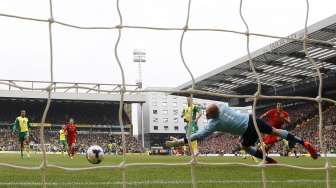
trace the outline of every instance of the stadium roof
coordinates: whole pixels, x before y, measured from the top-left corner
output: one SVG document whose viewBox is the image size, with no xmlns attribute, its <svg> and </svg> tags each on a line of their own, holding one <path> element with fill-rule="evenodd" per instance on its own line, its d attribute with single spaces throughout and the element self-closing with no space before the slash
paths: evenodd
<svg viewBox="0 0 336 188">
<path fill-rule="evenodd" d="M 260 77 L 262 85 L 262 90 L 263 94 L 274 95 L 278 92 L 286 88 L 292 88 L 291 91 L 300 90 L 301 87 L 307 87 L 308 83 L 316 83 L 316 72 L 310 62 L 308 62 L 303 51 L 303 43 L 299 41 L 287 40 L 282 39 L 251 53 L 252 60 Z M 256 90 L 257 85 L 253 74 L 248 63 L 248 57 L 247 55 L 222 66 L 195 79 L 196 81 L 196 89 L 220 93 L 233 94 L 253 94 Z M 320 67 L 322 73 L 326 83 L 328 79 L 335 80 L 336 66 L 336 49 L 335 45 L 316 42 L 309 42 L 307 45 L 309 53 Z M 308 27 L 308 38 L 315 39 L 332 42 L 336 42 L 336 14 Z M 290 38 L 302 39 L 305 31 L 301 30 L 288 36 Z M 191 88 L 191 81 L 177 87 L 177 90 L 185 90 Z M 194 97 L 212 99 L 218 100 L 215 97 L 198 95 Z M 286 94 L 291 96 L 291 93 Z"/>
<path fill-rule="evenodd" d="M 52 88 L 53 86 L 51 98 L 54 100 L 63 100 L 86 101 L 100 101 L 115 102 L 119 102 L 121 97 L 119 93 L 121 86 L 120 84 L 90 83 L 59 82 L 58 82 L 52 82 Z M 0 99 L 48 99 L 48 93 L 46 89 L 50 84 L 50 81 L 38 81 L 16 80 L 0 80 Z M 145 103 L 145 96 L 141 93 L 136 93 L 126 92 L 124 96 L 124 102 L 129 103 Z M 126 84 L 125 86 L 127 90 L 131 91 L 131 89 L 135 91 L 139 89 L 139 85 Z"/>
</svg>

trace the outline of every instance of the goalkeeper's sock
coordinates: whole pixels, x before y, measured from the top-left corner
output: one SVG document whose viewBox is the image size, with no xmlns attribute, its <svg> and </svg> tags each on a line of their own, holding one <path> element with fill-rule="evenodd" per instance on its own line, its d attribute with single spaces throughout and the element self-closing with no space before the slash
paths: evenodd
<svg viewBox="0 0 336 188">
<path fill-rule="evenodd" d="M 304 143 L 303 139 L 300 138 L 296 136 L 291 133 L 290 134 L 287 130 L 277 129 L 277 131 L 276 131 L 279 136 L 284 139 L 288 140 L 290 142 L 298 143 L 302 145 L 304 144 Z"/>
<path fill-rule="evenodd" d="M 256 157 L 260 159 L 263 159 L 263 154 L 261 150 L 259 149 L 254 148 L 256 147 L 251 147 L 248 149 L 248 153 L 251 154 L 251 155 Z M 274 163 L 275 160 L 271 158 L 266 156 L 266 161 L 270 163 Z"/>
<path fill-rule="evenodd" d="M 290 133 L 288 133 L 287 138 L 288 141 L 291 142 L 300 143 L 298 144 L 304 145 L 304 140 L 301 138 L 294 135 Z"/>
</svg>

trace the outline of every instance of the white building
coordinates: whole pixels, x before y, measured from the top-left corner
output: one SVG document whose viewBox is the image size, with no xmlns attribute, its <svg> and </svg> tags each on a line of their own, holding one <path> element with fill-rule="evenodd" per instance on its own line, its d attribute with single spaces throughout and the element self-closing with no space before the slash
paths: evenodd
<svg viewBox="0 0 336 188">
<path fill-rule="evenodd" d="M 185 135 L 185 131 L 184 126 L 186 125 L 182 117 L 181 117 L 183 109 L 187 106 L 187 98 L 182 96 L 169 95 L 165 93 L 151 92 L 150 93 L 146 93 L 145 100 L 146 101 L 143 105 L 143 114 L 145 141 L 145 147 L 148 148 L 155 146 L 163 146 L 164 142 L 169 138 L 169 136 L 181 137 Z M 201 111 L 202 115 L 198 122 L 199 129 L 202 129 L 207 123 L 205 116 L 205 107 L 210 103 L 225 103 L 223 102 L 213 101 L 209 100 L 197 99 L 193 99 L 193 102 L 201 107 Z M 141 135 L 141 126 L 138 126 L 138 134 Z M 147 88 L 150 89 L 172 89 L 170 88 Z M 140 113 L 138 117 L 141 117 Z M 138 137 L 141 139 L 141 136 Z"/>
</svg>

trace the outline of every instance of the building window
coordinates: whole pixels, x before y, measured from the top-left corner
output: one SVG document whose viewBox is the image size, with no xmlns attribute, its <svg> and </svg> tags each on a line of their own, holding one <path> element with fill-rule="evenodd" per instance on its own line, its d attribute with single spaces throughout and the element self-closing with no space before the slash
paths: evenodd
<svg viewBox="0 0 336 188">
<path fill-rule="evenodd" d="M 156 114 L 154 115 L 158 114 L 158 110 L 153 110 L 153 114 Z"/>
<path fill-rule="evenodd" d="M 178 114 L 178 110 L 176 108 L 174 111 L 173 109 L 173 114 L 177 116 Z"/>
<path fill-rule="evenodd" d="M 167 96 L 168 96 L 165 92 L 162 96 L 161 94 L 161 100 L 166 101 L 167 100 Z"/>
<path fill-rule="evenodd" d="M 163 123 L 168 123 L 168 118 L 163 118 Z"/>
<path fill-rule="evenodd" d="M 158 118 L 153 118 L 153 122 L 158 122 Z"/>
<path fill-rule="evenodd" d="M 174 126 L 174 130 L 177 131 L 178 131 L 179 127 L 178 129 L 178 126 Z"/>
<path fill-rule="evenodd" d="M 166 115 L 167 113 L 168 115 L 168 110 L 162 110 L 162 114 Z"/>
<path fill-rule="evenodd" d="M 158 130 L 158 126 L 154 126 L 154 130 Z"/>
<path fill-rule="evenodd" d="M 177 105 L 177 102 L 173 102 L 172 105 L 174 107 L 178 106 Z"/>
<path fill-rule="evenodd" d="M 168 126 L 164 126 L 164 130 L 168 130 Z"/>
<path fill-rule="evenodd" d="M 162 102 L 162 106 L 167 106 L 167 102 Z"/>
<path fill-rule="evenodd" d="M 174 117 L 174 123 L 178 123 L 178 117 Z"/>
</svg>

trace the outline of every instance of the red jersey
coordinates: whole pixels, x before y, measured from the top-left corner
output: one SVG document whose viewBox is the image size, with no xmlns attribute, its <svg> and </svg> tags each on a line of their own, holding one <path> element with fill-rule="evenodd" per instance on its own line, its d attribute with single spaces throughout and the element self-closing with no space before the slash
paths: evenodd
<svg viewBox="0 0 336 188">
<path fill-rule="evenodd" d="M 77 135 L 77 126 L 74 124 L 67 124 L 64 129 L 65 133 L 66 132 L 68 142 L 69 140 L 71 141 L 76 139 Z"/>
<path fill-rule="evenodd" d="M 288 118 L 288 113 L 286 111 L 282 110 L 283 111 L 279 111 L 276 109 L 271 109 L 265 113 L 264 116 L 267 118 L 268 124 L 275 128 L 281 128 L 282 124 L 286 121 L 283 119 Z"/>
</svg>

